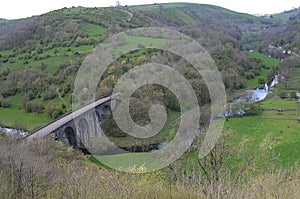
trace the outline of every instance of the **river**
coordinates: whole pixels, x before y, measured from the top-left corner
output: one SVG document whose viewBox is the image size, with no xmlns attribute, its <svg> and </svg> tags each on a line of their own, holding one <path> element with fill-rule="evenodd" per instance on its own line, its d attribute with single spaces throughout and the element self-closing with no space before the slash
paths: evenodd
<svg viewBox="0 0 300 199">
<path fill-rule="evenodd" d="M 27 136 L 29 133 L 23 130 L 20 130 L 11 128 L 1 127 L 0 125 L 0 132 L 2 132 L 8 135 L 16 135 L 18 137 L 22 137 L 20 138 Z"/>
<path fill-rule="evenodd" d="M 263 88 L 260 89 L 258 88 L 254 90 L 247 90 L 244 97 L 240 97 L 234 100 L 227 105 L 227 111 L 225 115 L 228 117 L 238 115 L 244 115 L 245 113 L 245 111 L 241 109 L 239 110 L 235 110 L 234 105 L 241 102 L 247 103 L 251 103 L 260 101 L 264 100 L 271 91 L 268 89 L 274 87 L 279 82 L 279 78 L 276 74 L 273 80 L 270 85 L 266 84 L 265 84 Z"/>
</svg>

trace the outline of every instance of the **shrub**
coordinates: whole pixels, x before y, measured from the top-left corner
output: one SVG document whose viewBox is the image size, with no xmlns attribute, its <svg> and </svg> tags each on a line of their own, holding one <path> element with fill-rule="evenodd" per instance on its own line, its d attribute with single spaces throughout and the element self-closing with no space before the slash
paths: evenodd
<svg viewBox="0 0 300 199">
<path fill-rule="evenodd" d="M 55 119 L 62 115 L 63 113 L 64 115 L 64 111 L 61 106 L 56 106 L 56 105 L 52 103 L 48 103 L 45 108 L 44 111 L 45 114 L 53 119 Z"/>
<path fill-rule="evenodd" d="M 27 104 L 26 102 L 25 111 L 28 113 L 32 113 L 34 112 L 39 113 L 43 113 L 44 109 L 44 106 L 42 104 L 34 102 L 28 102 Z"/>
<path fill-rule="evenodd" d="M 297 99 L 298 97 L 297 98 L 297 93 L 295 91 L 291 91 L 289 94 L 290 98 Z"/>
<path fill-rule="evenodd" d="M 266 82 L 265 78 L 263 77 L 259 77 L 258 79 L 258 83 L 261 84 L 265 84 Z"/>
<path fill-rule="evenodd" d="M 63 114 L 63 110 L 56 110 L 52 112 L 51 118 L 55 119 L 62 115 Z"/>
<path fill-rule="evenodd" d="M 287 92 L 283 91 L 282 91 L 278 94 L 279 96 L 279 97 L 283 99 L 287 98 Z"/>
<path fill-rule="evenodd" d="M 15 95 L 17 92 L 18 91 L 17 88 L 13 87 L 8 88 L 10 87 L 6 87 L 2 88 L 2 89 L 1 93 L 3 97 L 7 97 Z"/>
<path fill-rule="evenodd" d="M 4 98 L 0 99 L 0 107 L 7 108 L 11 108 L 12 105 L 11 104 L 7 99 L 2 99 Z"/>
<path fill-rule="evenodd" d="M 57 95 L 56 91 L 53 89 L 48 89 L 48 90 L 41 94 L 41 97 L 43 101 L 50 100 L 50 99 L 54 99 Z"/>
<path fill-rule="evenodd" d="M 248 115 L 257 115 L 259 112 L 259 104 L 255 103 L 249 103 L 245 104 L 245 110 L 244 110 L 247 116 Z"/>
</svg>

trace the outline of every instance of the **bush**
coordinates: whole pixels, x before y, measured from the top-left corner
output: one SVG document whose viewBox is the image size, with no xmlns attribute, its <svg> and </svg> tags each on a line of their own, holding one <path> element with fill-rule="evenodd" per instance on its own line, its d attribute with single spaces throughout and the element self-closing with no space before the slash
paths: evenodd
<svg viewBox="0 0 300 199">
<path fill-rule="evenodd" d="M 32 113 L 34 112 L 39 113 L 43 113 L 44 109 L 44 106 L 42 104 L 34 102 L 28 102 L 27 104 L 26 102 L 25 111 L 28 113 Z"/>
<path fill-rule="evenodd" d="M 48 103 L 45 108 L 44 111 L 45 114 L 53 119 L 55 119 L 64 114 L 64 111 L 61 106 L 56 106 L 56 105 L 52 103 Z"/>
<path fill-rule="evenodd" d="M 265 78 L 263 77 L 259 77 L 258 79 L 258 83 L 261 84 L 265 84 L 266 82 Z"/>
<path fill-rule="evenodd" d="M 15 95 L 17 92 L 18 91 L 17 88 L 13 87 L 8 88 L 10 87 L 4 87 L 3 89 L 2 87 L 1 93 L 3 97 L 7 97 Z"/>
<path fill-rule="evenodd" d="M 53 99 L 58 96 L 57 95 L 57 94 L 55 90 L 50 88 L 51 89 L 49 89 L 43 93 L 41 95 L 42 100 L 44 101 L 48 100 Z"/>
<path fill-rule="evenodd" d="M 11 108 L 12 105 L 11 104 L 7 99 L 0 99 L 0 107 L 7 108 Z"/>
<path fill-rule="evenodd" d="M 283 99 L 287 98 L 287 92 L 283 91 L 282 91 L 278 94 L 281 99 Z"/>
<path fill-rule="evenodd" d="M 289 94 L 290 98 L 297 99 L 298 97 L 297 98 L 297 93 L 295 91 L 291 91 Z"/>
<path fill-rule="evenodd" d="M 52 112 L 51 118 L 55 119 L 62 115 L 63 113 L 63 111 L 61 110 L 56 110 Z"/>
<path fill-rule="evenodd" d="M 259 112 L 259 104 L 255 103 L 247 103 L 249 104 L 245 104 L 245 110 L 244 110 L 247 116 L 248 115 L 257 115 Z"/>
</svg>

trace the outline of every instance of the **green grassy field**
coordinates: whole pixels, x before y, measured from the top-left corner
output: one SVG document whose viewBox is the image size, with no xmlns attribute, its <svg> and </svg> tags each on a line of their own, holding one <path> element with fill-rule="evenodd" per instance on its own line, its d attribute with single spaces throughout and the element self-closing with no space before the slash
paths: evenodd
<svg viewBox="0 0 300 199">
<path fill-rule="evenodd" d="M 241 143 L 243 139 L 247 139 L 250 144 L 249 151 L 252 151 L 252 155 L 255 155 L 260 166 L 264 166 L 270 163 L 265 161 L 269 158 L 274 155 L 275 158 L 273 162 L 274 166 L 290 166 L 295 163 L 299 163 L 300 159 L 300 140 L 299 133 L 300 125 L 297 120 L 286 119 L 282 117 L 277 117 L 276 113 L 272 112 L 268 113 L 269 112 L 261 114 L 263 115 L 249 117 L 239 118 L 230 118 L 228 122 L 226 122 L 226 128 L 234 129 L 235 135 L 235 139 L 232 139 L 231 142 L 236 144 Z M 262 152 L 265 150 L 267 151 L 267 157 L 263 155 L 266 155 Z M 275 119 L 268 119 L 269 116 Z"/>
<path fill-rule="evenodd" d="M 263 111 L 262 113 L 262 117 L 265 119 L 270 119 L 287 120 L 294 120 L 299 119 L 300 121 L 300 109 L 296 111 L 287 111 L 279 112 L 276 110 Z"/>
<path fill-rule="evenodd" d="M 267 69 L 262 69 L 260 75 L 253 78 L 254 79 L 249 80 L 248 79 L 246 84 L 248 88 L 252 88 L 260 86 L 258 82 L 258 78 L 261 77 L 262 77 L 266 78 L 269 72 L 269 70 Z"/>
<path fill-rule="evenodd" d="M 249 52 L 250 57 L 257 58 L 257 59 L 261 59 L 265 65 L 266 65 L 270 67 L 274 67 L 279 65 L 280 61 L 279 59 L 269 57 L 258 52 Z"/>
<path fill-rule="evenodd" d="M 298 102 L 294 100 L 284 100 L 279 98 L 278 96 L 274 95 L 271 99 L 264 101 L 263 100 L 260 104 L 260 108 L 264 108 L 269 109 L 267 108 L 282 109 L 300 109 L 300 106 Z"/>
<path fill-rule="evenodd" d="M 43 124 L 45 124 L 51 121 L 52 119 L 43 114 L 31 113 L 27 113 L 23 110 L 13 109 L 4 108 L 0 108 L 0 123 L 2 124 L 6 124 L 3 126 L 16 127 L 20 128 L 20 127 L 24 128 L 29 131 L 33 130 L 39 126 Z"/>
<path fill-rule="evenodd" d="M 300 161 L 300 139 L 299 135 L 300 129 L 300 105 L 295 100 L 284 100 L 273 94 L 271 98 L 265 101 L 260 102 L 260 108 L 267 109 L 274 109 L 276 110 L 268 110 L 262 111 L 256 116 L 240 118 L 230 118 L 226 123 L 225 128 L 234 130 L 235 135 L 231 142 L 231 143 L 236 144 L 241 143 L 243 139 L 248 139 L 250 145 L 249 150 L 256 154 L 257 160 L 262 167 L 270 162 L 265 161 L 272 156 L 275 157 L 272 162 L 275 166 L 290 166 Z M 280 112 L 276 109 L 293 109 Z M 264 153 L 263 152 L 265 149 L 267 152 L 267 158 Z"/>
<path fill-rule="evenodd" d="M 96 25 L 92 24 L 88 24 L 87 27 L 87 31 L 89 36 L 99 41 L 102 39 L 103 35 L 105 35 L 105 34 L 107 30 L 106 28 Z"/>
<path fill-rule="evenodd" d="M 4 126 L 15 127 L 16 125 L 20 125 L 30 131 L 34 129 L 39 126 L 54 120 L 44 114 L 30 113 L 26 113 L 25 110 L 20 110 L 20 102 L 22 101 L 22 97 L 19 93 L 18 95 L 12 96 L 8 98 L 7 98 L 11 104 L 11 108 L 10 109 L 6 108 L 0 108 L 0 124 L 4 124 Z M 52 100 L 43 101 L 36 99 L 32 100 L 31 102 L 35 103 L 36 102 L 41 104 L 45 106 L 50 102 L 59 107 L 64 103 L 58 98 L 56 98 Z M 72 107 L 71 108 L 70 98 L 70 94 L 63 97 L 63 100 L 67 103 L 67 107 L 68 111 L 70 111 Z"/>
<path fill-rule="evenodd" d="M 118 51 L 116 51 L 116 53 L 130 51 L 138 48 L 139 44 L 143 44 L 147 47 L 156 46 L 160 46 L 165 43 L 166 43 L 166 40 L 164 39 L 153 38 L 145 37 L 129 36 L 123 41 L 126 42 L 122 44 L 118 49 Z M 103 44 L 104 46 L 106 45 L 104 44 Z"/>
<path fill-rule="evenodd" d="M 98 155 L 94 156 L 95 158 L 103 164 L 111 168 L 114 168 L 124 170 L 128 170 L 128 169 L 144 167 L 149 171 L 154 170 L 157 168 L 159 168 L 159 164 L 154 160 L 150 154 L 151 153 L 123 153 L 125 154 L 107 155 Z"/>
<path fill-rule="evenodd" d="M 174 7 L 170 7 L 163 10 L 165 11 L 162 12 L 158 9 L 152 10 L 152 12 L 158 15 L 162 15 L 164 17 L 169 19 L 170 20 L 177 21 L 175 22 L 179 25 L 188 24 L 196 24 L 197 22 L 192 18 L 188 15 L 178 9 L 179 8 Z"/>
</svg>

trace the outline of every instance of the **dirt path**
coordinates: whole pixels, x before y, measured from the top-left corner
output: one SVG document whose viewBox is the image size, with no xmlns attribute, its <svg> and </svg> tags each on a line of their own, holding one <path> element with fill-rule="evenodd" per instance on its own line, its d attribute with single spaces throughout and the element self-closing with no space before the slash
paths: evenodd
<svg viewBox="0 0 300 199">
<path fill-rule="evenodd" d="M 129 16 L 128 22 L 129 20 L 130 22 L 133 16 L 133 14 L 126 10 L 120 9 L 119 10 L 128 14 Z"/>
<path fill-rule="evenodd" d="M 60 93 L 58 88 L 56 88 L 56 91 L 60 100 L 62 101 L 68 111 L 68 106 L 64 99 L 62 97 Z"/>
</svg>

